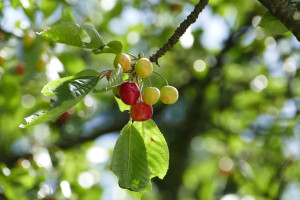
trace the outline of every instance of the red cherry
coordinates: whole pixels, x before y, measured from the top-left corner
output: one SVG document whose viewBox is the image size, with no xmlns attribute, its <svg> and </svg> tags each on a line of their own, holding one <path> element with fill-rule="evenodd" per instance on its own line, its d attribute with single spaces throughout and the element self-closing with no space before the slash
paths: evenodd
<svg viewBox="0 0 300 200">
<path fill-rule="evenodd" d="M 152 106 L 147 104 L 142 101 L 139 101 L 131 107 L 130 113 L 131 117 L 134 121 L 145 121 L 151 118 L 153 114 L 153 110 Z"/>
<path fill-rule="evenodd" d="M 21 62 L 21 63 L 18 64 L 15 69 L 16 70 L 16 74 L 21 75 L 23 75 L 24 74 L 25 64 Z"/>
<path fill-rule="evenodd" d="M 126 82 L 121 85 L 119 93 L 120 95 L 121 100 L 126 104 L 129 105 L 134 105 L 138 100 L 140 96 L 140 90 L 136 83 L 132 82 Z"/>
<path fill-rule="evenodd" d="M 66 113 L 61 114 L 58 119 L 59 124 L 63 124 L 67 123 L 67 122 L 69 119 L 70 118 L 70 114 L 68 112 L 64 112 Z"/>
</svg>

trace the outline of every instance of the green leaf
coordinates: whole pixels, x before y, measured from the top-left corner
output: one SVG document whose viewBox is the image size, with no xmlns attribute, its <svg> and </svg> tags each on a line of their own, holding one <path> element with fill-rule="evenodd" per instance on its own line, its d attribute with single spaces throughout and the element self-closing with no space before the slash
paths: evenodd
<svg viewBox="0 0 300 200">
<path fill-rule="evenodd" d="M 82 24 L 80 28 L 85 31 L 86 31 L 89 36 L 90 36 L 91 40 L 91 41 L 92 42 L 83 44 L 84 47 L 87 48 L 95 49 L 100 47 L 104 45 L 104 44 L 100 35 L 94 27 L 88 25 Z"/>
<path fill-rule="evenodd" d="M 91 91 L 95 86 L 100 78 L 97 76 L 85 76 L 83 77 L 77 78 L 70 80 L 66 81 L 61 84 L 56 88 L 53 91 L 57 97 L 57 99 L 55 105 L 67 100 L 71 100 L 81 96 L 85 95 Z"/>
<path fill-rule="evenodd" d="M 25 117 L 26 123 L 27 124 L 22 124 L 18 127 L 23 128 L 27 128 L 27 127 L 43 123 L 51 120 L 59 116 L 68 110 L 82 100 L 85 96 L 81 96 L 81 97 L 67 101 L 62 102 L 59 104 L 54 101 L 52 101 L 52 105 L 48 112 L 40 112 L 32 115 L 26 118 Z"/>
<path fill-rule="evenodd" d="M 74 46 L 78 47 L 82 47 L 82 44 L 80 36 L 80 26 L 77 24 L 69 22 L 65 23 L 59 24 L 50 29 L 39 33 L 36 33 L 47 39 L 56 42 Z"/>
<path fill-rule="evenodd" d="M 118 64 L 118 67 L 114 69 L 112 73 L 110 74 L 110 78 L 107 85 L 104 88 L 100 89 L 96 89 L 92 92 L 97 93 L 105 92 L 112 89 L 117 86 L 121 85 L 123 82 L 123 70 L 120 64 Z"/>
<path fill-rule="evenodd" d="M 80 26 L 75 23 L 67 22 L 55 26 L 48 30 L 38 33 L 36 33 L 47 39 L 56 42 L 74 46 L 79 47 L 81 47 L 93 49 L 97 49 L 104 45 L 102 39 L 100 35 L 96 30 L 96 29 L 91 26 L 87 25 L 84 24 Z M 88 43 L 82 42 L 82 38 L 80 36 L 81 31 L 85 31 L 89 36 L 90 38 L 90 43 Z"/>
<path fill-rule="evenodd" d="M 111 41 L 107 44 L 105 45 L 103 49 L 98 49 L 94 51 L 95 54 L 108 53 L 110 53 L 117 54 L 122 52 L 123 47 L 122 42 L 114 40 L 116 41 Z"/>
<path fill-rule="evenodd" d="M 75 78 L 77 77 L 92 76 L 96 76 L 100 73 L 92 69 L 87 69 L 82 71 L 81 71 L 72 76 L 66 77 L 56 80 L 53 81 L 47 84 L 43 87 L 42 92 L 44 96 L 53 96 L 54 94 L 53 90 L 57 87 L 58 87 L 58 85 L 62 84 L 62 83 Z"/>
<path fill-rule="evenodd" d="M 262 18 L 259 24 L 257 25 L 260 26 L 266 33 L 271 34 L 276 34 L 280 35 L 285 33 L 289 31 L 283 23 L 275 17 L 268 11 L 267 11 Z"/>
<path fill-rule="evenodd" d="M 126 104 L 122 102 L 122 100 L 116 97 L 115 98 L 118 104 L 119 108 L 121 112 L 128 111 L 130 110 L 131 106 L 130 105 L 126 105 Z"/>
<path fill-rule="evenodd" d="M 149 119 L 149 120 L 142 122 L 134 122 L 133 125 L 143 138 L 147 151 L 147 155 L 148 165 L 153 177 L 158 176 L 161 180 L 166 175 L 169 165 L 169 154 L 168 147 L 163 135 L 158 128 L 153 120 Z"/>
<path fill-rule="evenodd" d="M 111 41 L 107 44 L 107 48 L 108 47 L 113 50 L 117 53 L 121 53 L 123 48 L 123 46 L 121 42 L 119 41 L 114 40 L 116 41 Z"/>
<path fill-rule="evenodd" d="M 141 200 L 142 196 L 147 192 L 152 190 L 152 184 L 150 180 L 149 183 L 147 187 L 142 191 L 139 192 L 129 191 L 130 195 L 131 194 L 136 198 L 139 200 Z"/>
<path fill-rule="evenodd" d="M 20 127 L 25 128 L 34 125 L 46 122 L 55 118 L 62 114 L 82 100 L 96 85 L 99 79 L 98 75 L 99 73 L 93 70 L 85 70 L 78 73 L 73 76 L 62 79 L 56 82 L 50 82 L 53 84 L 47 84 L 49 87 L 45 89 L 45 87 L 43 88 L 44 92 L 43 93 L 50 97 L 53 93 L 57 96 L 56 100 L 50 100 L 50 108 L 48 112 L 41 112 L 32 115 L 26 118 L 26 124 L 21 124 Z"/>
<path fill-rule="evenodd" d="M 138 192 L 144 190 L 148 185 L 150 180 L 149 177 L 149 172 L 146 151 L 145 145 L 143 139 L 139 133 L 133 125 L 129 122 L 122 130 L 118 139 L 115 146 L 112 158 L 111 166 L 111 170 L 118 176 L 119 182 L 119 186 L 122 188 L 127 189 Z"/>
</svg>

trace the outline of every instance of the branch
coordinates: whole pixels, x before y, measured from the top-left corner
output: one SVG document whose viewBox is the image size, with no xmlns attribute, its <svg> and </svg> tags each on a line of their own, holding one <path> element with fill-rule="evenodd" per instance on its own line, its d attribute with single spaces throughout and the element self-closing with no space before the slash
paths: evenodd
<svg viewBox="0 0 300 200">
<path fill-rule="evenodd" d="M 278 18 L 290 31 L 294 34 L 298 41 L 300 41 L 300 11 L 298 11 L 298 7 L 293 1 L 289 0 L 258 0 L 261 4 L 269 10 L 271 14 Z"/>
<path fill-rule="evenodd" d="M 152 62 L 156 62 L 157 65 L 158 63 L 158 59 L 162 56 L 176 44 L 181 36 L 184 34 L 188 27 L 196 21 L 200 12 L 201 12 L 208 3 L 208 0 L 200 0 L 198 4 L 196 5 L 194 9 L 190 14 L 179 26 L 175 31 L 173 35 L 169 38 L 168 42 L 163 45 L 157 52 L 150 57 L 150 61 Z"/>
</svg>

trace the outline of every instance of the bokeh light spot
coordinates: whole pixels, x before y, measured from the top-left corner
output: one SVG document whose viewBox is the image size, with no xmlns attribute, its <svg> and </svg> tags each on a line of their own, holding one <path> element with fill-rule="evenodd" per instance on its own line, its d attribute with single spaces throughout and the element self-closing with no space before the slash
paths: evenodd
<svg viewBox="0 0 300 200">
<path fill-rule="evenodd" d="M 264 42 L 266 47 L 269 49 L 275 49 L 276 47 L 276 42 L 274 38 L 272 37 L 268 37 L 264 40 L 266 41 Z"/>
<path fill-rule="evenodd" d="M 127 41 L 132 45 L 136 44 L 140 40 L 140 36 L 138 32 L 134 31 L 130 31 L 132 32 L 128 33 L 127 37 Z"/>
<path fill-rule="evenodd" d="M 206 63 L 202 60 L 198 59 L 200 60 L 196 60 L 194 63 L 193 67 L 196 72 L 201 72 L 205 70 L 206 68 Z"/>
<path fill-rule="evenodd" d="M 230 158 L 226 157 L 222 157 L 219 162 L 219 166 L 221 170 L 226 171 L 231 171 L 233 167 L 233 162 Z"/>
<path fill-rule="evenodd" d="M 31 164 L 29 163 L 31 162 L 26 159 L 25 159 L 23 160 L 22 160 L 21 164 L 23 168 L 27 168 L 25 169 L 29 168 Z"/>
<path fill-rule="evenodd" d="M 101 163 L 106 162 L 109 158 L 109 154 L 107 150 L 101 147 L 93 147 L 88 150 L 86 155 L 87 159 L 88 160 L 93 163 Z"/>
<path fill-rule="evenodd" d="M 71 194 L 71 190 L 69 182 L 64 180 L 65 181 L 61 181 L 60 186 L 63 194 L 66 198 L 70 198 L 72 193 Z"/>
<path fill-rule="evenodd" d="M 110 11 L 111 10 L 115 7 L 116 1 L 114 0 L 102 0 L 100 6 L 101 4 L 102 9 L 106 11 Z"/>
<path fill-rule="evenodd" d="M 262 75 L 259 75 L 257 76 L 251 81 L 250 86 L 253 91 L 259 92 L 266 88 L 268 84 L 268 80 L 267 80 L 266 76 Z"/>
<path fill-rule="evenodd" d="M 27 94 L 23 96 L 22 99 L 22 106 L 26 108 L 31 108 L 36 104 L 36 100 L 35 97 L 29 94 Z"/>
<path fill-rule="evenodd" d="M 181 45 L 184 49 L 188 49 L 192 47 L 194 42 L 194 36 L 193 36 L 190 28 L 188 28 L 185 33 L 184 33 L 180 39 L 180 43 Z"/>
<path fill-rule="evenodd" d="M 88 172 L 85 172 L 81 173 L 78 177 L 78 183 L 84 188 L 89 188 L 93 186 L 94 182 L 94 178 L 92 174 Z"/>
<path fill-rule="evenodd" d="M 3 173 L 5 176 L 9 176 L 11 172 L 10 169 L 5 167 L 5 168 L 2 169 Z"/>
</svg>

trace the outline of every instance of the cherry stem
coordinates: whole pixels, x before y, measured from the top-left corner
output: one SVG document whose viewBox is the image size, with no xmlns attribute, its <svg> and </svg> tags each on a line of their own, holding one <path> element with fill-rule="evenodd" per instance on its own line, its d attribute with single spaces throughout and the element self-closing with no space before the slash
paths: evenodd
<svg viewBox="0 0 300 200">
<path fill-rule="evenodd" d="M 141 92 L 142 89 L 142 84 L 139 83 L 139 79 L 137 75 L 136 78 L 137 84 L 140 89 Z M 140 92 L 140 101 L 142 101 L 142 94 Z"/>
<path fill-rule="evenodd" d="M 151 87 L 152 87 L 152 84 L 149 76 L 148 75 L 148 80 Z"/>
<path fill-rule="evenodd" d="M 168 84 L 169 86 L 167 79 L 162 75 L 158 72 L 157 71 L 153 71 L 154 73 L 158 75 L 165 80 L 167 86 Z"/>
<path fill-rule="evenodd" d="M 133 80 L 134 76 L 135 70 L 131 71 L 131 72 L 128 79 L 131 80 Z"/>
<path fill-rule="evenodd" d="M 135 59 L 137 59 L 137 57 L 130 53 L 126 52 L 124 53 L 128 55 L 129 55 Z"/>
<path fill-rule="evenodd" d="M 144 55 L 141 51 L 138 55 L 138 57 L 139 59 L 144 57 Z"/>
</svg>

